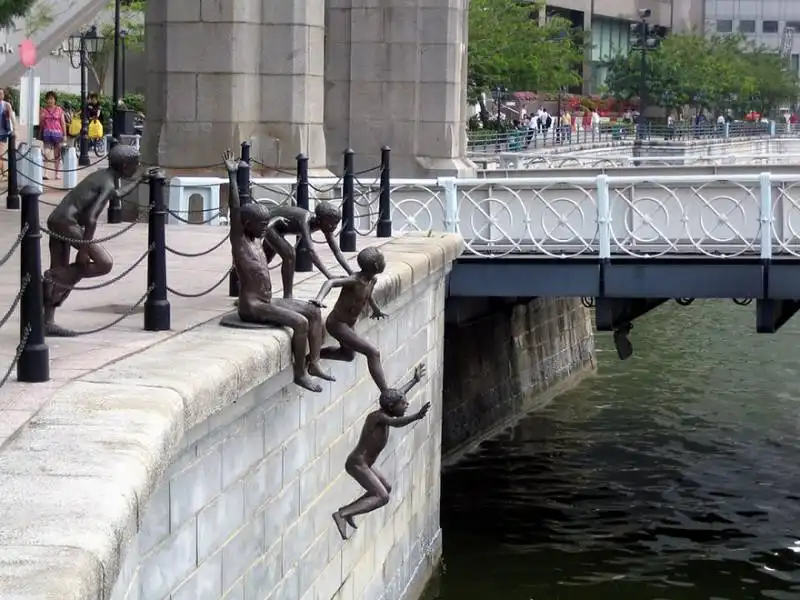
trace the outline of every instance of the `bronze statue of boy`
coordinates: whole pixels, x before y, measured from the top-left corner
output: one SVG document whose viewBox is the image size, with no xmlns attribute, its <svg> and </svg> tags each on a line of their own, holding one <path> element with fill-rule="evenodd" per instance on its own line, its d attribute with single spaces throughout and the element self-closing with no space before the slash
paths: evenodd
<svg viewBox="0 0 800 600">
<path fill-rule="evenodd" d="M 387 316 L 377 305 L 372 295 L 378 277 L 385 269 L 385 258 L 377 247 L 367 247 L 357 254 L 357 261 L 360 271 L 345 277 L 330 279 L 324 282 L 316 298 L 309 301 L 323 309 L 323 301 L 333 288 L 341 288 L 340 295 L 326 321 L 326 328 L 329 334 L 340 343 L 340 346 L 328 346 L 321 349 L 322 359 L 350 362 L 354 360 L 356 352 L 363 355 L 367 358 L 368 369 L 372 378 L 381 392 L 385 391 L 388 387 L 383 369 L 379 350 L 355 332 L 354 325 L 368 303 L 372 310 L 371 319 L 381 319 Z"/>
<path fill-rule="evenodd" d="M 239 317 L 243 322 L 278 325 L 290 328 L 292 332 L 291 345 L 293 357 L 294 383 L 312 392 L 322 392 L 322 387 L 311 379 L 312 376 L 331 381 L 336 380 L 319 366 L 321 345 L 324 334 L 321 312 L 315 305 L 301 300 L 273 298 L 272 287 L 267 258 L 262 248 L 262 238 L 276 236 L 275 227 L 284 221 L 283 217 L 273 217 L 263 205 L 250 203 L 241 208 L 236 177 L 239 163 L 229 149 L 224 153 L 223 158 L 229 177 L 229 206 L 230 240 L 234 264 L 239 280 L 239 295 L 237 306 Z M 309 351 L 307 359 L 305 354 L 307 342 Z"/>
<path fill-rule="evenodd" d="M 404 427 L 425 417 L 430 407 L 430 402 L 425 403 L 417 413 L 409 416 L 404 416 L 409 404 L 405 396 L 424 377 L 426 370 L 424 363 L 416 366 L 412 379 L 398 389 L 388 389 L 381 393 L 379 401 L 381 407 L 367 415 L 356 447 L 346 459 L 345 470 L 357 483 L 363 487 L 366 493 L 352 503 L 342 507 L 331 515 L 342 538 L 347 539 L 347 525 L 356 528 L 353 518 L 358 515 L 366 514 L 386 505 L 389 501 L 392 487 L 385 477 L 373 466 L 388 442 L 390 427 Z"/>
<path fill-rule="evenodd" d="M 82 279 L 98 277 L 108 274 L 113 266 L 113 257 L 102 245 L 93 242 L 98 220 L 112 197 L 122 198 L 128 195 L 146 178 L 148 173 L 135 178 L 139 168 L 139 152 L 134 146 L 118 145 L 109 152 L 107 168 L 91 173 L 63 198 L 47 219 L 47 228 L 51 234 L 49 238 L 50 267 L 44 274 L 43 290 L 44 302 L 45 334 L 51 336 L 71 336 L 76 334 L 54 323 L 55 309 L 62 305 L 76 284 Z M 115 189 L 115 181 L 119 178 L 134 179 L 130 184 L 119 190 Z M 69 263 L 72 246 L 78 251 L 74 263 Z"/>
<path fill-rule="evenodd" d="M 332 276 L 315 250 L 315 244 L 311 237 L 312 233 L 319 231 L 323 234 L 327 244 L 337 261 L 348 274 L 353 273 L 335 239 L 334 233 L 341 220 L 340 211 L 327 201 L 318 201 L 313 212 L 293 205 L 281 205 L 270 209 L 270 217 L 281 219 L 276 222 L 269 235 L 264 236 L 263 249 L 269 264 L 276 254 L 282 259 L 281 274 L 284 298 L 292 298 L 296 259 L 296 248 L 284 238 L 288 235 L 294 235 L 307 244 L 313 265 L 327 278 L 331 280 Z"/>
</svg>

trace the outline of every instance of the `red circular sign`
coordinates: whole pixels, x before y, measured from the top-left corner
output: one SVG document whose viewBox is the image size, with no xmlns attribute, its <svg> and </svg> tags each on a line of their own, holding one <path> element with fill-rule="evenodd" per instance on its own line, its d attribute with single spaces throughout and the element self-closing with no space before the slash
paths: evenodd
<svg viewBox="0 0 800 600">
<path fill-rule="evenodd" d="M 20 60 L 23 65 L 28 68 L 35 66 L 36 62 L 36 45 L 29 39 L 25 39 L 19 46 L 19 50 Z"/>
</svg>

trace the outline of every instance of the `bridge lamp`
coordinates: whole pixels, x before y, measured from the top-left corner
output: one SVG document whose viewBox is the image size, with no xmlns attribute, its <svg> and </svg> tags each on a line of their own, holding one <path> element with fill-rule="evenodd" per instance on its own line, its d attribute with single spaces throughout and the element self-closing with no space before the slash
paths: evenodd
<svg viewBox="0 0 800 600">
<path fill-rule="evenodd" d="M 96 26 L 92 26 L 87 30 L 68 38 L 68 53 L 72 67 L 80 69 L 81 89 L 81 128 L 79 140 L 79 165 L 87 167 L 90 163 L 88 151 L 88 123 L 87 100 L 87 74 L 89 56 L 97 56 L 102 46 L 103 38 L 98 35 Z"/>
<path fill-rule="evenodd" d="M 649 25 L 648 21 L 652 13 L 650 9 L 640 9 L 638 22 L 631 24 L 631 42 L 632 48 L 641 52 L 639 80 L 639 95 L 640 99 L 639 116 L 636 131 L 636 139 L 634 143 L 634 156 L 640 156 L 646 129 L 646 119 L 645 114 L 647 107 L 647 74 L 648 70 L 647 57 L 647 52 L 655 48 L 658 43 L 654 28 Z"/>
</svg>

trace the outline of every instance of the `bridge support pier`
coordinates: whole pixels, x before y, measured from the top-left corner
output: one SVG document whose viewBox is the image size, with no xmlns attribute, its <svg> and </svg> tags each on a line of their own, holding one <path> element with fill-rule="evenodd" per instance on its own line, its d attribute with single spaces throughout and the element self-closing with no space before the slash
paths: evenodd
<svg viewBox="0 0 800 600">
<path fill-rule="evenodd" d="M 800 300 L 757 299 L 757 333 L 776 333 L 800 308 Z"/>
<path fill-rule="evenodd" d="M 668 300 L 663 298 L 617 298 L 597 297 L 595 301 L 596 311 L 595 315 L 597 331 L 613 331 L 615 348 L 621 361 L 625 360 L 633 354 L 633 346 L 628 336 L 633 327 L 632 322 Z"/>
</svg>

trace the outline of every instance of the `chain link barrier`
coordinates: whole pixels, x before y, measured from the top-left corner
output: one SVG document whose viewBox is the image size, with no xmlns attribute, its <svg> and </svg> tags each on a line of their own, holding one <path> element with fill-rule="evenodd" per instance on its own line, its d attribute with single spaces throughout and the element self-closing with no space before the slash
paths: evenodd
<svg viewBox="0 0 800 600">
<path fill-rule="evenodd" d="M 68 332 L 69 337 L 81 337 L 91 335 L 105 331 L 115 326 L 133 314 L 145 301 L 150 293 L 154 289 L 151 285 L 148 289 L 135 304 L 131 305 L 121 316 L 106 324 L 89 330 L 84 330 L 64 329 L 65 332 Z"/>
<path fill-rule="evenodd" d="M 15 355 L 13 358 L 11 363 L 0 381 L 0 388 L 2 388 L 7 382 L 18 363 L 21 356 L 27 344 L 27 342 L 31 332 L 31 326 L 27 325 L 24 331 L 21 339 L 16 348 Z"/>
<path fill-rule="evenodd" d="M 229 279 L 228 278 L 233 270 L 231 267 L 223 276 L 220 280 L 215 283 L 209 288 L 203 291 L 195 293 L 186 292 L 182 292 L 168 286 L 167 289 L 170 293 L 182 298 L 186 298 L 191 299 L 203 297 L 213 292 Z M 226 240 L 222 240 L 227 242 L 227 237 Z"/>
</svg>

